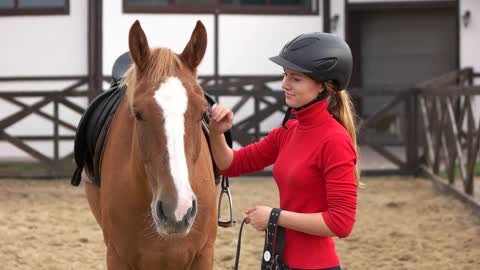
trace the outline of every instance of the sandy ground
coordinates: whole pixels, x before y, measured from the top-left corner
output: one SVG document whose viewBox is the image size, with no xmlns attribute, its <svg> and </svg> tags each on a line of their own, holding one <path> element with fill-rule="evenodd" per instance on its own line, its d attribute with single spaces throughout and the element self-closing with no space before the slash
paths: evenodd
<svg viewBox="0 0 480 270">
<path fill-rule="evenodd" d="M 428 269 L 480 269 L 480 218 L 474 215 L 470 209 L 451 197 L 436 192 L 429 181 L 420 179 L 391 177 L 392 178 L 365 178 L 361 181 L 368 186 L 359 191 L 359 209 L 357 223 L 353 232 L 347 239 L 336 239 L 338 252 L 342 262 L 343 269 Z M 106 269 L 104 259 L 105 249 L 100 230 L 89 210 L 82 188 L 71 187 L 68 180 L 33 181 L 21 180 L 0 180 L 0 268 L 5 270 L 16 269 L 62 270 L 71 269 Z M 258 204 L 275 205 L 277 201 L 275 184 L 269 179 L 239 178 L 231 180 L 231 189 L 234 202 L 234 216 L 238 223 L 243 219 L 243 211 L 247 208 Z M 219 228 L 215 256 L 215 269 L 232 269 L 234 261 L 239 224 L 232 228 Z M 263 247 L 263 232 L 258 232 L 248 225 L 244 230 L 240 263 L 240 269 L 259 269 L 261 251 Z"/>
</svg>

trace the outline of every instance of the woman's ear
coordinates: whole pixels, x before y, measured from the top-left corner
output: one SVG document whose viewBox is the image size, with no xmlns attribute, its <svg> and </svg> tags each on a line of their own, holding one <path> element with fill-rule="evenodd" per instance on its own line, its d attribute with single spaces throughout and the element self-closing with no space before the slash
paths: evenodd
<svg viewBox="0 0 480 270">
<path fill-rule="evenodd" d="M 318 86 L 318 94 L 320 94 L 325 91 L 327 90 L 326 84 L 323 82 L 316 82 L 316 83 Z"/>
</svg>

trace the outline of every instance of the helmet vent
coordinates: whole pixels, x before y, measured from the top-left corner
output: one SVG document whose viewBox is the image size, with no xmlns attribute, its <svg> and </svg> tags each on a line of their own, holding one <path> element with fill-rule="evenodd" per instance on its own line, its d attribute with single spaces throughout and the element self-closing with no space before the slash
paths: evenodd
<svg viewBox="0 0 480 270">
<path fill-rule="evenodd" d="M 335 67 L 337 63 L 337 59 L 334 57 L 330 57 L 332 58 L 325 58 L 318 60 L 313 61 L 313 64 L 317 70 L 322 71 L 328 71 Z"/>
<path fill-rule="evenodd" d="M 291 51 L 295 51 L 303 48 L 309 46 L 317 41 L 317 39 L 315 38 L 306 38 L 296 41 L 292 42 L 291 46 L 288 49 Z"/>
</svg>

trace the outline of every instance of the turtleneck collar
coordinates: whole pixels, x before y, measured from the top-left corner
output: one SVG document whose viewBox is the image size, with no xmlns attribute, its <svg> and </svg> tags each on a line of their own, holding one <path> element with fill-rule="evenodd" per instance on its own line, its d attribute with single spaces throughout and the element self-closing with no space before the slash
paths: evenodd
<svg viewBox="0 0 480 270">
<path fill-rule="evenodd" d="M 328 119 L 332 117 L 327 109 L 327 103 L 326 98 L 322 100 L 317 102 L 307 107 L 300 110 L 292 109 L 291 112 L 296 118 L 298 122 L 298 127 L 306 127 L 315 126 L 323 123 Z"/>
</svg>

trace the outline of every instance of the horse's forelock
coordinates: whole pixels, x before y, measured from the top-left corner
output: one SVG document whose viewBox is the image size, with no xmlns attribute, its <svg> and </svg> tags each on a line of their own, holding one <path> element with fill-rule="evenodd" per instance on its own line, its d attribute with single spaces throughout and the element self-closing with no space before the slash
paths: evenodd
<svg viewBox="0 0 480 270">
<path fill-rule="evenodd" d="M 142 79 L 147 80 L 153 84 L 158 84 L 166 80 L 168 77 L 175 76 L 177 72 L 181 69 L 182 64 L 181 60 L 174 52 L 167 48 L 156 48 L 151 50 L 151 57 L 145 69 L 145 73 Z M 136 91 L 141 91 L 141 89 L 137 89 L 136 85 L 138 80 L 137 75 L 138 70 L 133 64 L 127 71 L 123 79 L 122 80 L 121 85 L 127 85 L 127 94 L 131 105 Z"/>
</svg>

